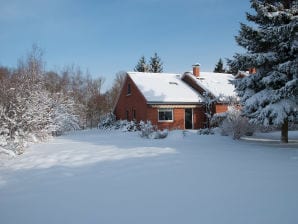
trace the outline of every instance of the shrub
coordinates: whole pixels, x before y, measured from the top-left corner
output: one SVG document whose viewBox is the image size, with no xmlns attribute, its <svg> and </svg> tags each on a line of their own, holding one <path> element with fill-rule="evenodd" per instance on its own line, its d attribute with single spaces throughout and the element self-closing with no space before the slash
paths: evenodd
<svg viewBox="0 0 298 224">
<path fill-rule="evenodd" d="M 120 125 L 120 129 L 125 132 L 127 131 L 130 132 L 134 132 L 139 130 L 139 126 L 136 121 L 132 121 L 122 120 Z"/>
<path fill-rule="evenodd" d="M 223 113 L 218 113 L 214 114 L 210 121 L 211 126 L 214 127 L 219 127 L 223 122 L 225 120 L 227 116 L 227 112 L 221 112 Z"/>
<path fill-rule="evenodd" d="M 141 121 L 140 124 L 140 136 L 144 138 L 157 139 L 159 139 L 166 138 L 168 134 L 168 130 L 166 129 L 162 131 L 161 130 L 157 130 L 157 127 L 152 125 L 153 124 L 149 121 L 145 122 Z"/>
<path fill-rule="evenodd" d="M 131 132 L 140 131 L 140 136 L 144 138 L 157 139 L 159 139 L 166 138 L 168 134 L 168 130 L 167 129 L 162 131 L 158 130 L 156 126 L 152 125 L 153 124 L 149 121 L 145 122 L 142 121 L 139 123 L 135 121 L 120 120 L 116 120 L 116 118 L 114 114 L 110 113 L 101 117 L 98 126 L 99 129 L 110 130 L 114 129 L 115 130 L 120 130 L 126 132 Z"/>
<path fill-rule="evenodd" d="M 234 108 L 230 108 L 226 114 L 226 118 L 225 118 L 220 126 L 222 135 L 227 136 L 229 135 L 233 137 L 233 139 L 240 139 L 242 136 L 247 135 L 252 135 L 255 130 L 255 127 L 251 124 L 249 123 L 248 119 L 242 116 L 240 111 Z"/>
<path fill-rule="evenodd" d="M 140 129 L 138 123 L 135 121 L 120 120 L 116 120 L 116 116 L 112 113 L 108 113 L 100 117 L 100 120 L 98 126 L 99 129 L 109 129 L 107 130 L 114 129 L 119 129 L 123 131 L 137 131 Z"/>
<path fill-rule="evenodd" d="M 203 129 L 199 129 L 197 133 L 200 135 L 213 135 L 214 134 L 214 130 L 210 128 L 207 128 Z"/>
<path fill-rule="evenodd" d="M 149 138 L 149 137 L 153 132 L 157 131 L 157 128 L 156 127 L 152 125 L 150 121 L 147 121 L 146 123 L 142 121 L 140 123 L 140 130 L 141 128 L 140 132 L 141 130 L 140 136 L 143 137 Z"/>
<path fill-rule="evenodd" d="M 162 139 L 167 137 L 168 135 L 168 129 L 164 129 L 166 130 L 158 130 L 152 133 L 149 137 L 149 138 L 154 139 Z"/>
<path fill-rule="evenodd" d="M 98 123 L 98 128 L 103 129 L 110 129 L 114 127 L 115 127 L 116 121 L 116 116 L 112 113 L 107 113 L 107 114 L 100 116 L 99 125 Z"/>
</svg>

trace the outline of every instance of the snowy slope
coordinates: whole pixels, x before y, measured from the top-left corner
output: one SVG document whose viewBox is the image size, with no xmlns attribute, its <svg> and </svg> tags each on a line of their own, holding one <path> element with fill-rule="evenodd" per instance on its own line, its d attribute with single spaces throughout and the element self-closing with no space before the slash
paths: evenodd
<svg viewBox="0 0 298 224">
<path fill-rule="evenodd" d="M 127 73 L 136 84 L 141 92 L 149 103 L 194 103 L 198 104 L 199 102 L 203 102 L 202 97 L 185 83 L 181 79 L 179 74 L 157 73 L 150 73 L 132 72 Z"/>
<path fill-rule="evenodd" d="M 233 224 L 246 223 L 263 224 L 298 223 L 298 132 L 290 133 L 290 144 L 284 145 L 268 139 L 268 135 L 256 136 L 240 141 L 234 141 L 227 137 L 216 136 L 199 136 L 192 132 L 173 131 L 165 140 L 155 140 L 141 139 L 137 133 L 109 132 L 94 130 L 78 132 L 57 138 L 48 143 L 34 145 L 23 155 L 12 158 L 0 155 L 0 223 L 10 224 L 25 223 L 73 223 L 118 223 L 166 224 L 225 223 Z"/>
<path fill-rule="evenodd" d="M 200 76 L 197 78 L 193 75 L 189 75 L 196 83 L 206 91 L 210 92 L 213 96 L 218 97 L 236 97 L 236 94 L 234 85 L 229 82 L 232 80 L 234 80 L 234 76 L 231 74 L 220 73 L 204 72 L 200 72 Z"/>
</svg>

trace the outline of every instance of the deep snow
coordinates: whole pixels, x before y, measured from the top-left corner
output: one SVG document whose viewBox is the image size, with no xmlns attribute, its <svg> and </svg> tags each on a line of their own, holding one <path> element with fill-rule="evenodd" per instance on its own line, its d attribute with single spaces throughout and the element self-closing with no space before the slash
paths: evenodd
<svg viewBox="0 0 298 224">
<path fill-rule="evenodd" d="M 135 133 L 125 133 L 118 131 L 109 132 L 93 130 L 76 132 L 56 138 L 47 143 L 32 145 L 23 155 L 12 158 L 0 153 L 0 223 L 6 224 L 15 223 L 73 223 L 146 223 L 151 224 L 180 223 L 227 223 L 231 224 L 248 223 L 298 223 L 298 132 L 290 132 L 290 144 L 282 144 L 278 143 L 279 133 L 271 135 L 275 140 L 268 140 L 268 133 L 237 141 L 219 135 L 201 136 L 191 132 L 174 131 L 169 134 L 168 138 L 161 140 L 142 139 Z"/>
</svg>

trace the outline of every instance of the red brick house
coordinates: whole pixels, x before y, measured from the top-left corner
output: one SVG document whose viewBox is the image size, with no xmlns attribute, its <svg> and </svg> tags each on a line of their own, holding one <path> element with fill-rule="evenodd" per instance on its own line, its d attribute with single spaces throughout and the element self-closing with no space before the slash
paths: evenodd
<svg viewBox="0 0 298 224">
<path fill-rule="evenodd" d="M 205 114 L 206 110 L 204 97 L 202 95 L 206 88 L 200 81 L 203 81 L 197 78 L 200 76 L 199 66 L 195 65 L 193 69 L 193 73 L 189 72 L 182 75 L 180 74 L 154 73 L 128 72 L 122 87 L 116 104 L 114 108 L 114 113 L 117 119 L 128 120 L 145 121 L 149 120 L 160 129 L 197 129 L 206 127 L 206 118 Z M 221 112 L 226 111 L 227 107 L 223 102 L 219 102 L 216 106 L 216 112 Z M 217 94 L 217 92 L 213 90 L 213 94 Z M 216 74 L 211 80 L 217 76 Z M 204 82 L 205 86 L 208 83 Z M 209 75 L 213 74 L 217 73 L 210 73 Z"/>
</svg>

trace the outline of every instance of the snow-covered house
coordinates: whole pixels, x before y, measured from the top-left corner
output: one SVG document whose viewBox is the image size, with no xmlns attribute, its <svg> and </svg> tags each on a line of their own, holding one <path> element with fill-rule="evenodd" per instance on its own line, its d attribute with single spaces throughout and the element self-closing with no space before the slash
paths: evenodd
<svg viewBox="0 0 298 224">
<path fill-rule="evenodd" d="M 117 119 L 125 119 L 130 120 L 145 121 L 149 120 L 161 129 L 167 128 L 170 129 L 176 128 L 181 129 L 196 129 L 204 127 L 204 120 L 201 119 L 204 115 L 203 97 L 181 80 L 181 75 L 177 74 L 155 73 L 128 72 L 120 93 L 117 103 L 115 106 L 114 111 Z"/>
<path fill-rule="evenodd" d="M 154 73 L 132 72 L 128 72 L 114 108 L 114 113 L 117 119 L 123 119 L 141 121 L 145 121 L 149 120 L 160 129 L 197 129 L 206 127 L 206 101 L 204 95 L 205 91 L 219 98 L 215 112 L 223 112 L 227 110 L 225 96 L 235 96 L 233 85 L 227 81 L 234 78 L 232 75 L 215 73 L 199 73 L 199 66 L 193 66 L 193 73 L 189 72 L 182 74 Z"/>
</svg>

